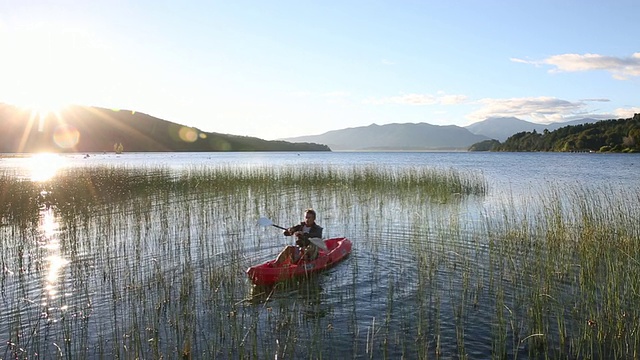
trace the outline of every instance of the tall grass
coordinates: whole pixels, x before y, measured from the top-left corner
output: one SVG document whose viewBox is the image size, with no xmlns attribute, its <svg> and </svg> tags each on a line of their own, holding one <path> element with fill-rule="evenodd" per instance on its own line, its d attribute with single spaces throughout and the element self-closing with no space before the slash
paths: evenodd
<svg viewBox="0 0 640 360">
<path fill-rule="evenodd" d="M 486 230 L 490 238 L 492 277 L 494 292 L 511 295 L 504 303 L 496 303 L 497 312 L 500 306 L 509 307 L 510 328 L 514 349 L 520 346 L 526 347 L 529 353 L 558 357 L 615 358 L 635 358 L 639 348 L 637 323 L 640 313 L 635 305 L 640 278 L 638 232 L 640 211 L 637 205 L 639 191 L 631 189 L 626 192 L 619 189 L 575 187 L 568 189 L 551 188 L 548 193 L 540 194 L 539 202 L 521 210 L 517 217 L 511 210 L 504 210 L 501 217 L 487 216 Z M 504 352 L 508 345 L 500 342 Z"/>
<path fill-rule="evenodd" d="M 25 358 L 48 352 L 59 356 L 190 357 L 206 354 L 214 356 L 233 357 L 259 353 L 297 354 L 295 331 L 300 321 L 284 302 L 280 312 L 268 307 L 266 320 L 254 308 L 244 309 L 242 300 L 247 296 L 244 269 L 255 261 L 246 238 L 260 239 L 253 223 L 259 214 L 279 214 L 281 220 L 298 218 L 300 210 L 298 203 L 310 204 L 330 210 L 338 206 L 352 207 L 354 197 L 371 199 L 383 191 L 399 194 L 405 191 L 441 199 L 448 196 L 441 183 L 456 182 L 455 186 L 475 194 L 484 184 L 480 177 L 476 185 L 454 171 L 414 170 L 404 174 L 388 171 L 376 177 L 373 168 L 356 168 L 347 171 L 330 168 L 238 168 L 224 166 L 215 168 L 194 168 L 187 172 L 175 173 L 163 168 L 145 169 L 110 167 L 67 169 L 48 182 L 33 182 L 14 178 L 9 174 L 0 174 L 0 192 L 2 199 L 0 238 L 2 274 L 2 340 L 8 343 L 4 356 Z M 288 328 L 283 342 L 265 344 L 261 333 L 275 331 L 281 335 Z M 44 216 L 54 217 L 60 231 L 47 234 L 42 223 Z M 51 256 L 55 253 L 68 263 L 57 273 Z M 317 322 L 308 336 L 315 339 L 327 332 Z M 348 196 L 336 196 L 336 191 L 348 192 Z"/>
<path fill-rule="evenodd" d="M 0 340 L 7 345 L 0 353 L 5 358 L 53 357 L 58 358 L 339 358 L 507 358 L 530 357 L 565 358 L 637 358 L 639 313 L 636 306 L 640 286 L 639 191 L 588 187 L 549 188 L 521 206 L 508 200 L 479 214 L 472 213 L 488 190 L 482 175 L 419 167 L 408 169 L 361 167 L 218 167 L 175 172 L 167 169 L 133 169 L 118 167 L 69 169 L 48 182 L 35 183 L 0 174 L 2 201 L 0 235 Z M 308 206 L 316 208 L 327 237 L 347 236 L 354 241 L 354 253 L 345 263 L 317 277 L 264 289 L 251 287 L 243 273 L 247 267 L 272 258 L 288 242 L 278 231 L 257 227 L 256 218 L 267 215 L 283 226 L 297 220 Z"/>
</svg>

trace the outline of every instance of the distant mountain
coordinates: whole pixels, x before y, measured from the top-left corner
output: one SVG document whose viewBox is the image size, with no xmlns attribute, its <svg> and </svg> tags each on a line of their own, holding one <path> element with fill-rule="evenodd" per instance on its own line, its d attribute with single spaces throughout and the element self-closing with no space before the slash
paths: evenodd
<svg viewBox="0 0 640 360">
<path fill-rule="evenodd" d="M 526 131 L 533 131 L 542 132 L 546 129 L 552 131 L 565 126 L 597 122 L 599 120 L 587 118 L 566 122 L 547 124 L 549 125 L 535 123 L 523 120 L 513 117 L 493 117 L 464 127 L 474 134 L 483 135 L 489 138 L 504 141 L 514 134 Z"/>
<path fill-rule="evenodd" d="M 309 142 L 326 144 L 333 150 L 400 150 L 429 150 L 466 149 L 472 144 L 489 139 L 485 136 L 476 135 L 461 127 L 455 126 L 440 126 L 423 123 L 410 123 L 400 124 L 393 124 L 381 125 L 373 124 L 368 126 L 349 128 L 331 131 L 318 135 L 294 137 L 283 139 L 292 142 Z"/>
<path fill-rule="evenodd" d="M 557 122 L 549 124 L 546 127 L 547 130 L 552 131 L 568 126 L 573 126 L 577 125 L 590 124 L 598 122 L 603 120 L 601 120 L 591 118 L 582 118 L 584 119 L 572 120 L 574 121 L 561 122 Z"/>
<path fill-rule="evenodd" d="M 107 152 L 116 150 L 116 145 L 121 144 L 123 152 L 218 151 L 331 151 L 326 145 L 303 143 L 292 143 L 281 141 L 269 141 L 258 138 L 206 132 L 137 112 L 127 111 L 117 111 L 96 107 L 70 106 L 58 113 L 51 113 L 42 118 L 30 111 L 0 103 L 0 153 L 35 152 L 43 151 L 56 152 Z"/>
</svg>

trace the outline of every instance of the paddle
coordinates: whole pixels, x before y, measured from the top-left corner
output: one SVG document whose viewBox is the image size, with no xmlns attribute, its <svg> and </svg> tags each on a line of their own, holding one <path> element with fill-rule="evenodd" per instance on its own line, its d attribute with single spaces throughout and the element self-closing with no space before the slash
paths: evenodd
<svg viewBox="0 0 640 360">
<path fill-rule="evenodd" d="M 274 224 L 271 220 L 265 217 L 261 217 L 258 221 L 259 225 L 267 227 L 268 226 L 272 226 L 283 230 L 287 230 L 287 228 Z M 328 251 L 328 248 L 325 243 L 321 238 L 313 237 L 315 238 L 309 238 L 309 241 L 319 248 L 325 250 L 323 251 Z"/>
</svg>

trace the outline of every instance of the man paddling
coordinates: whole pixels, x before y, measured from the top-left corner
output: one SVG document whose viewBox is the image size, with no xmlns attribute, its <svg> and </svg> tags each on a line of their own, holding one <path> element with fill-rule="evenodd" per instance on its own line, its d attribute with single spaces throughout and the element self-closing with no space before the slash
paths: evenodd
<svg viewBox="0 0 640 360">
<path fill-rule="evenodd" d="M 322 238 L 322 234 L 323 228 L 315 223 L 316 213 L 313 209 L 307 209 L 304 213 L 304 221 L 299 224 L 284 230 L 283 234 L 286 236 L 296 236 L 296 246 L 289 245 L 281 251 L 273 265 L 278 266 L 288 259 L 294 264 L 303 259 L 308 261 L 316 259 L 318 255 L 318 248 L 308 239 L 313 238 Z"/>
</svg>

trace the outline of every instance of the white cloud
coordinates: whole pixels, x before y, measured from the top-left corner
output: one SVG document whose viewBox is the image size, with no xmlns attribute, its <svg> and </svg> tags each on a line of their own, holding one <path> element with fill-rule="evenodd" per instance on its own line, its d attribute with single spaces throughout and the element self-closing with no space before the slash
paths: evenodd
<svg viewBox="0 0 640 360">
<path fill-rule="evenodd" d="M 514 62 L 523 63 L 539 66 L 540 65 L 550 65 L 554 67 L 550 72 L 574 72 L 595 71 L 599 70 L 611 73 L 613 78 L 620 80 L 626 80 L 630 77 L 640 76 L 640 52 L 636 52 L 629 57 L 618 57 L 587 53 L 585 54 L 564 54 L 552 56 L 540 61 L 532 61 L 515 58 L 509 59 Z"/>
<path fill-rule="evenodd" d="M 600 98 L 586 98 L 588 99 L 583 99 L 580 101 L 589 102 L 610 102 L 610 99 Z"/>
<path fill-rule="evenodd" d="M 599 120 L 623 119 L 632 118 L 635 114 L 640 113 L 640 107 L 631 107 L 629 108 L 619 108 L 615 109 L 611 112 L 584 112 L 578 113 L 571 115 L 564 116 L 562 121 L 568 121 L 577 120 L 581 119 L 588 118 Z"/>
<path fill-rule="evenodd" d="M 533 97 L 529 98 L 493 99 L 488 98 L 477 101 L 483 106 L 480 109 L 468 115 L 468 118 L 475 121 L 483 120 L 490 117 L 517 117 L 523 119 L 529 119 L 536 122 L 545 123 L 551 122 L 564 121 L 565 117 L 584 112 L 586 104 L 583 101 L 575 102 L 549 97 Z"/>
<path fill-rule="evenodd" d="M 467 99 L 467 96 L 461 95 L 443 95 L 439 97 L 439 103 L 445 105 L 453 105 L 460 104 L 464 103 Z"/>
<path fill-rule="evenodd" d="M 613 115 L 616 115 L 615 116 L 611 118 L 631 118 L 636 114 L 640 114 L 640 107 L 632 107 L 628 108 L 619 108 L 615 109 Z"/>
<path fill-rule="evenodd" d="M 601 120 L 624 118 L 624 119 L 633 117 L 635 113 L 640 113 L 640 107 L 618 108 L 609 113 L 597 113 L 587 108 L 589 102 L 609 102 L 609 99 L 586 99 L 574 102 L 550 97 L 533 97 L 531 98 L 491 99 L 489 98 L 478 101 L 482 108 L 468 115 L 467 118 L 475 122 L 483 120 L 492 117 L 516 117 L 520 119 L 541 123 L 563 122 L 585 118 L 591 118 Z"/>
<path fill-rule="evenodd" d="M 538 65 L 537 63 L 532 61 L 516 58 L 510 58 L 510 61 L 520 63 L 529 64 Z"/>
<path fill-rule="evenodd" d="M 463 95 L 447 95 L 439 91 L 436 95 L 428 94 L 408 94 L 404 95 L 373 99 L 368 99 L 363 102 L 376 105 L 388 104 L 411 105 L 454 105 L 463 103 L 467 101 L 467 96 Z"/>
</svg>

